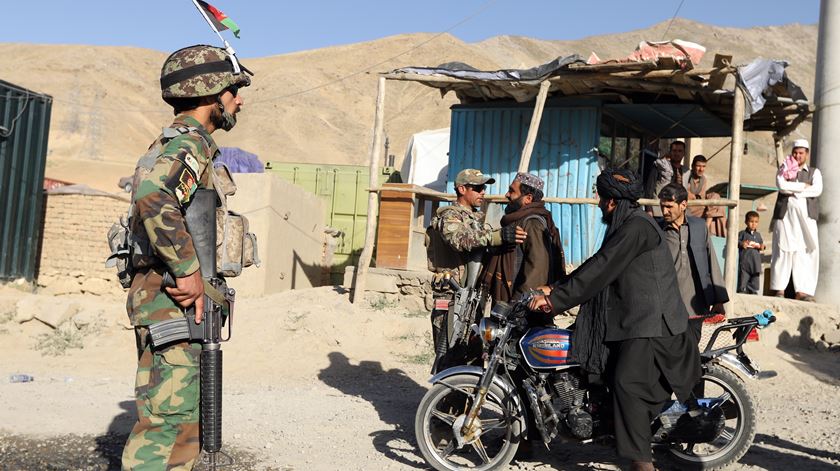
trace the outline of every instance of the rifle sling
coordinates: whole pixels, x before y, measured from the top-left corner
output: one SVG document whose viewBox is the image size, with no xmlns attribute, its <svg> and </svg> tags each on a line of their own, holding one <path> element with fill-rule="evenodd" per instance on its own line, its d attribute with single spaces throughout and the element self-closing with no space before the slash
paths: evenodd
<svg viewBox="0 0 840 471">
<path fill-rule="evenodd" d="M 205 294 L 212 300 L 220 306 L 228 307 L 228 303 L 224 295 L 211 284 L 207 280 L 203 280 Z"/>
</svg>

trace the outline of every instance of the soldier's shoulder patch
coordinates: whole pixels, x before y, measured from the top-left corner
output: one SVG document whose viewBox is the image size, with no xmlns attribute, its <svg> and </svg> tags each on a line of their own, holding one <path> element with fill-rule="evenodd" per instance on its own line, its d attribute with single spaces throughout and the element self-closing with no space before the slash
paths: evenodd
<svg viewBox="0 0 840 471">
<path fill-rule="evenodd" d="M 195 158 L 188 153 L 184 152 L 176 156 L 165 185 L 175 196 L 181 204 L 187 203 L 198 186 L 198 182 L 199 166 Z"/>
<path fill-rule="evenodd" d="M 183 150 L 176 156 L 176 160 L 182 162 L 185 166 L 191 170 L 196 177 L 201 174 L 199 163 L 197 159 L 189 152 Z"/>
</svg>

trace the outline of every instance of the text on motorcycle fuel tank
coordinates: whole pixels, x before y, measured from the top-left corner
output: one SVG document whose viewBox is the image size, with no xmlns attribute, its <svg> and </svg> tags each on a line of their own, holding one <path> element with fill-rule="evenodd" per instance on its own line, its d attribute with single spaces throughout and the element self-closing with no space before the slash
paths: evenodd
<svg viewBox="0 0 840 471">
<path fill-rule="evenodd" d="M 527 364 L 534 369 L 556 369 L 560 367 L 578 366 L 569 357 L 569 352 L 571 348 L 571 331 L 564 329 L 550 328 L 532 328 L 520 339 L 519 343 Z"/>
</svg>

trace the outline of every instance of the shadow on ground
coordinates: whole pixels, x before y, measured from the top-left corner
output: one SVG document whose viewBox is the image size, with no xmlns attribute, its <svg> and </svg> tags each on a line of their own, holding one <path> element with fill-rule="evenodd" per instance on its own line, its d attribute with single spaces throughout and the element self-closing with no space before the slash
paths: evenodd
<svg viewBox="0 0 840 471">
<path fill-rule="evenodd" d="M 782 469 L 818 471 L 836 470 L 840 468 L 840 453 L 835 451 L 821 450 L 800 445 L 781 438 L 764 434 L 757 434 L 753 445 L 748 452 L 742 459 L 741 464 L 757 466 L 763 469 Z"/>
<path fill-rule="evenodd" d="M 135 403 L 131 401 L 124 401 L 119 404 L 123 411 L 113 418 L 106 433 L 98 436 L 70 435 L 45 438 L 37 438 L 0 434 L 0 471 L 27 471 L 31 470 L 50 471 L 82 470 L 91 471 L 119 471 L 121 467 L 121 457 L 126 440 L 136 419 Z M 231 454 L 235 462 L 234 466 L 222 468 L 229 471 L 245 471 L 255 469 L 256 457 L 249 453 L 225 447 L 223 449 Z M 205 465 L 199 461 L 193 471 L 201 471 L 206 469 Z"/>
<path fill-rule="evenodd" d="M 357 365 L 351 364 L 346 356 L 339 352 L 333 352 L 328 355 L 330 362 L 329 366 L 320 371 L 318 377 L 321 381 L 345 394 L 361 398 L 367 401 L 375 408 L 381 421 L 393 427 L 371 433 L 374 448 L 388 458 L 409 467 L 417 469 L 427 469 L 416 447 L 413 428 L 415 410 L 426 390 L 400 369 L 384 370 L 380 362 L 374 361 L 362 361 Z"/>
<path fill-rule="evenodd" d="M 812 331 L 815 320 L 809 316 L 801 319 L 797 329 L 799 335 L 792 335 L 786 331 L 780 334 L 777 348 L 788 354 L 797 362 L 792 365 L 823 382 L 834 385 L 840 385 L 840 353 L 830 352 L 819 352 L 814 349 L 812 341 Z"/>
</svg>

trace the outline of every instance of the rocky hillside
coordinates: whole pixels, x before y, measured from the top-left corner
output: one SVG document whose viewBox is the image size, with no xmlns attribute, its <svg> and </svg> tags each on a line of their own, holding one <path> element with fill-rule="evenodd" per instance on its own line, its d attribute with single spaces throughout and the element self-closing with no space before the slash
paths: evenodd
<svg viewBox="0 0 840 471">
<path fill-rule="evenodd" d="M 433 37 L 429 34 L 405 34 L 367 42 L 254 59 L 245 63 L 257 73 L 252 87 L 244 91 L 245 103 L 240 124 L 230 133 L 217 136 L 222 145 L 236 145 L 258 154 L 262 160 L 292 161 L 359 165 L 367 161 L 371 138 L 377 73 L 406 65 L 428 66 L 456 60 L 484 69 L 531 67 L 563 55 L 578 53 L 585 57 L 593 50 L 603 59 L 628 55 L 640 40 L 661 40 L 667 23 L 659 23 L 647 29 L 570 41 L 549 41 L 501 35 L 478 43 L 466 43 L 446 33 L 419 47 L 415 47 Z M 163 125 L 167 124 L 171 113 L 159 98 L 158 73 L 166 53 L 136 48 L 0 43 L 0 78 L 55 97 L 47 172 L 50 177 L 84 183 L 114 192 L 116 179 L 131 172 L 135 161 Z M 716 52 L 732 53 L 735 63 L 745 63 L 757 57 L 785 58 L 791 62 L 790 76 L 801 85 L 809 97 L 813 95 L 817 26 L 796 24 L 748 29 L 726 28 L 677 19 L 667 36 L 701 43 L 708 49 L 701 65 L 710 65 Z M 441 98 L 437 91 L 417 84 L 391 82 L 387 88 L 386 131 L 399 164 L 409 136 L 419 130 L 448 126 L 449 108 L 456 100 L 451 96 Z M 747 164 L 767 166 L 767 155 L 773 154 L 766 137 L 754 136 Z M 711 170 L 714 174 L 723 171 L 726 159 L 721 157 Z M 805 125 L 800 131 L 807 138 L 811 132 Z M 715 151 L 720 145 L 708 144 Z"/>
</svg>

